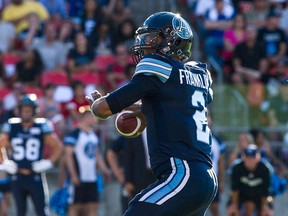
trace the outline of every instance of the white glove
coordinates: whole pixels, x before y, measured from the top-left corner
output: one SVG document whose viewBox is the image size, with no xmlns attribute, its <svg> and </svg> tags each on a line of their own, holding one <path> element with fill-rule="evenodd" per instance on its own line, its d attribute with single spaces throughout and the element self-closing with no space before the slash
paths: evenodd
<svg viewBox="0 0 288 216">
<path fill-rule="evenodd" d="M 14 161 L 10 160 L 4 160 L 2 164 L 0 164 L 0 170 L 2 170 L 10 174 L 11 175 L 17 174 L 16 173 L 18 169 L 18 166 L 17 165 Z"/>
<path fill-rule="evenodd" d="M 51 160 L 45 159 L 41 159 L 41 160 L 33 162 L 32 165 L 32 170 L 36 173 L 41 173 L 46 171 L 52 168 L 53 166 L 53 162 L 52 164 Z"/>
</svg>

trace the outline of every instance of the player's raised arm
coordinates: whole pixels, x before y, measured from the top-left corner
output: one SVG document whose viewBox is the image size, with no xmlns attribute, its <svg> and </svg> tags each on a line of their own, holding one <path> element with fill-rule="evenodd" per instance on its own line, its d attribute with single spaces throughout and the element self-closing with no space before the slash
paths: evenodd
<svg viewBox="0 0 288 216">
<path fill-rule="evenodd" d="M 89 102 L 92 113 L 97 117 L 101 119 L 105 119 L 109 118 L 112 114 L 112 113 L 106 100 L 106 96 L 102 96 L 100 92 L 96 90 L 95 90 L 91 93 L 92 99 L 87 96 L 85 97 L 88 102 Z"/>
</svg>

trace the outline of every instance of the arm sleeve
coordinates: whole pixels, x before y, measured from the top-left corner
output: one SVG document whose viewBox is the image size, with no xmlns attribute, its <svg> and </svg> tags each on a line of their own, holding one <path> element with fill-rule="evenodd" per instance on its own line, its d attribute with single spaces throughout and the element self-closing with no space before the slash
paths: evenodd
<svg viewBox="0 0 288 216">
<path fill-rule="evenodd" d="M 77 141 L 77 138 L 74 136 L 72 135 L 74 134 L 69 134 L 65 136 L 63 141 L 64 143 L 64 145 L 71 146 L 73 147 L 73 145 L 74 147 Z"/>
<path fill-rule="evenodd" d="M 2 132 L 6 134 L 10 134 L 11 130 L 11 125 L 10 124 L 6 122 L 6 123 L 3 124 L 2 128 Z"/>
<path fill-rule="evenodd" d="M 51 121 L 47 120 L 41 125 L 43 126 L 41 126 L 43 134 L 50 134 L 54 132 L 54 127 Z"/>
<path fill-rule="evenodd" d="M 142 98 L 148 95 L 150 95 L 157 94 L 159 90 L 164 83 L 159 80 L 156 76 L 148 76 L 141 74 L 138 75 L 133 77 L 133 78 L 130 83 L 113 92 L 108 96 L 106 98 L 108 104 L 110 109 L 113 114 L 117 113 L 128 107 Z"/>
</svg>

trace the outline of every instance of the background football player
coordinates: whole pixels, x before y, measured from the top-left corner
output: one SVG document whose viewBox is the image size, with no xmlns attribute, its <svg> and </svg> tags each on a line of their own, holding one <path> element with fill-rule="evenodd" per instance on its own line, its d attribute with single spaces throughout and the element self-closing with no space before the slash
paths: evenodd
<svg viewBox="0 0 288 216">
<path fill-rule="evenodd" d="M 23 216 L 26 214 L 27 204 L 27 197 L 30 195 L 34 204 L 36 212 L 38 216 L 44 216 L 49 215 L 49 211 L 47 205 L 48 191 L 48 187 L 45 175 L 45 171 L 50 170 L 57 161 L 62 151 L 62 143 L 54 132 L 51 122 L 43 118 L 36 118 L 37 110 L 37 98 L 35 94 L 30 94 L 24 96 L 19 105 L 20 118 L 11 118 L 3 126 L 2 133 L 0 136 L 0 148 L 6 148 L 10 147 L 12 150 L 12 156 L 10 161 L 1 150 L 0 157 L 3 162 L 0 166 L 1 169 L 12 175 L 12 190 L 16 203 L 18 216 Z M 48 159 L 43 158 L 44 143 L 51 147 L 51 153 Z"/>
</svg>

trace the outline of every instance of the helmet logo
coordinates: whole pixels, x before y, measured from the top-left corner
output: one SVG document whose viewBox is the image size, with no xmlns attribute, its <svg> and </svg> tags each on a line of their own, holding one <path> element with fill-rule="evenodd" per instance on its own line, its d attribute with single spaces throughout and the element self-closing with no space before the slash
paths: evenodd
<svg viewBox="0 0 288 216">
<path fill-rule="evenodd" d="M 184 39 L 189 39 L 193 34 L 191 29 L 189 25 L 184 19 L 177 15 L 177 16 L 174 17 L 172 21 L 172 25 L 174 30 L 178 36 Z"/>
</svg>

